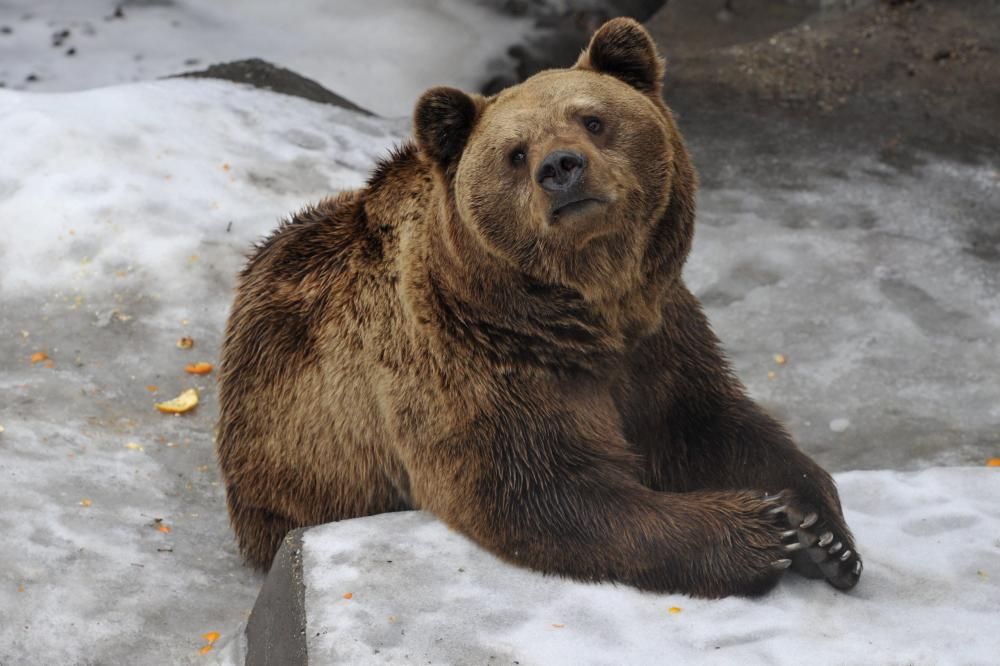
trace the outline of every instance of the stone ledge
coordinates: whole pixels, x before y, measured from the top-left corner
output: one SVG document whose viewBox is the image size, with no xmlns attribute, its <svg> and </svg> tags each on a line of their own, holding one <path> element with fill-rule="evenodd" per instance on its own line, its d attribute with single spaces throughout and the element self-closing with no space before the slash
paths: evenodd
<svg viewBox="0 0 1000 666">
<path fill-rule="evenodd" d="M 277 664 L 296 666 L 308 663 L 306 655 L 304 587 L 302 573 L 302 530 L 295 530 L 285 537 L 284 542 L 276 556 L 247 623 L 246 632 L 246 665 L 250 666 Z"/>
</svg>

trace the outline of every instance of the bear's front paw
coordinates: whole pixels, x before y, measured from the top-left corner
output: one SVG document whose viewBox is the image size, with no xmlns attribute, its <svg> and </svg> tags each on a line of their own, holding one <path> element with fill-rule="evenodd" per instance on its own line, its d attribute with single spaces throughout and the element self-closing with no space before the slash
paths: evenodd
<svg viewBox="0 0 1000 666">
<path fill-rule="evenodd" d="M 809 578 L 823 578 L 834 587 L 843 590 L 851 589 L 857 584 L 863 569 L 863 564 L 849 533 L 819 511 L 803 505 L 782 504 L 780 509 L 788 522 L 789 529 L 783 533 L 784 548 L 791 553 L 791 566 L 794 571 Z"/>
<path fill-rule="evenodd" d="M 726 562 L 731 568 L 725 573 L 731 587 L 726 593 L 753 596 L 765 593 L 773 587 L 788 568 L 793 565 L 793 559 L 800 548 L 794 538 L 794 531 L 789 531 L 789 514 L 798 514 L 798 502 L 794 492 L 787 490 L 772 496 L 758 491 L 739 492 L 735 506 L 737 519 L 731 523 L 733 529 L 722 541 L 727 544 L 726 557 L 714 552 L 711 556 L 713 563 Z"/>
</svg>

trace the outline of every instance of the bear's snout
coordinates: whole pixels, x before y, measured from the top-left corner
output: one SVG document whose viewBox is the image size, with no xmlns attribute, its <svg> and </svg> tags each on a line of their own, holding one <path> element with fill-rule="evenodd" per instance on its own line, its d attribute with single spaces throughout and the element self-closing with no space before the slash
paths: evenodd
<svg viewBox="0 0 1000 666">
<path fill-rule="evenodd" d="M 588 161 L 584 154 L 567 150 L 555 150 L 548 154 L 542 161 L 536 173 L 536 180 L 544 192 L 549 196 L 550 224 L 556 223 L 564 215 L 590 209 L 593 204 L 601 204 L 607 202 L 604 198 L 588 192 L 585 186 L 585 178 Z"/>
<path fill-rule="evenodd" d="M 551 193 L 562 193 L 572 190 L 582 181 L 587 164 L 587 160 L 584 154 L 566 150 L 555 150 L 546 156 L 537 170 L 536 179 L 544 190 Z"/>
</svg>

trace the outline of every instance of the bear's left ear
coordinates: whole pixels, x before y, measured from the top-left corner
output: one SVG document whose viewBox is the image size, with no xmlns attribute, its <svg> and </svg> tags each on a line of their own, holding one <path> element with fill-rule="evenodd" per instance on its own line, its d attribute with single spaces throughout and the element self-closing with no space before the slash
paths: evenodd
<svg viewBox="0 0 1000 666">
<path fill-rule="evenodd" d="M 587 50 L 582 53 L 575 66 L 580 69 L 586 69 L 610 75 L 647 94 L 660 95 L 665 68 L 665 64 L 648 32 L 641 24 L 630 18 L 616 18 L 605 23 L 593 36 Z"/>
<path fill-rule="evenodd" d="M 457 89 L 448 87 L 436 87 L 425 92 L 418 101 L 414 114 L 414 133 L 420 150 L 446 170 L 458 160 L 476 123 L 483 101 L 479 96 L 473 97 Z"/>
</svg>

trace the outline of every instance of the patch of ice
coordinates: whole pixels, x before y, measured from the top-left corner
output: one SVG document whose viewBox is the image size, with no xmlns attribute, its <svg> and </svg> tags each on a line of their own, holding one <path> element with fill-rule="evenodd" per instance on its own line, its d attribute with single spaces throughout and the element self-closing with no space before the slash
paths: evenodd
<svg viewBox="0 0 1000 666">
<path fill-rule="evenodd" d="M 485 3 L 462 0 L 380 0 L 376 5 L 360 0 L 301 0 L 290 4 L 261 0 L 168 0 L 161 2 L 112 3 L 105 0 L 76 0 L 72 3 L 9 0 L 0 7 L 0 24 L 12 29 L 9 34 L 0 34 L 0 80 L 9 87 L 45 91 L 80 90 L 165 76 L 204 68 L 210 64 L 257 57 L 293 70 L 379 114 L 408 117 L 419 94 L 431 85 L 446 84 L 478 91 L 491 71 L 511 67 L 505 51 L 533 29 L 530 21 L 502 15 Z M 115 4 L 122 5 L 122 18 L 114 17 Z M 60 39 L 56 36 L 66 29 L 70 34 Z"/>
</svg>

